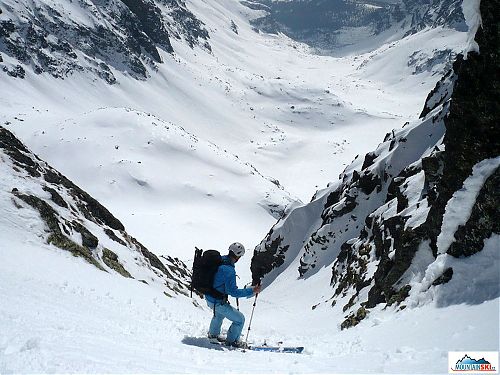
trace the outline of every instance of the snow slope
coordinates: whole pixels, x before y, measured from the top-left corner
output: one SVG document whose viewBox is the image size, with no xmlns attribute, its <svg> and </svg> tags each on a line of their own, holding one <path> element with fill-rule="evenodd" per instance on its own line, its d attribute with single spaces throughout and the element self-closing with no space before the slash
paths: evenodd
<svg viewBox="0 0 500 375">
<path fill-rule="evenodd" d="M 176 253 L 177 249 L 192 249 L 196 246 L 208 246 L 212 243 L 214 234 L 221 230 L 220 223 L 224 222 L 224 231 L 238 234 L 239 226 L 231 217 L 245 215 L 245 220 L 252 221 L 258 230 L 264 231 L 273 217 L 278 218 L 293 200 L 282 188 L 264 177 L 254 168 L 213 144 L 202 140 L 175 125 L 148 114 L 124 108 L 103 108 L 72 118 L 35 132 L 31 144 L 40 151 L 40 156 L 54 160 L 73 179 L 84 181 L 87 188 L 101 200 L 111 207 L 117 216 L 127 218 L 126 225 L 148 240 L 147 245 L 163 254 Z M 253 239 L 243 232 L 239 238 L 246 243 Z"/>
<path fill-rule="evenodd" d="M 324 279 L 325 274 L 307 280 L 298 287 L 288 288 L 290 279 L 284 279 L 268 288 L 258 300 L 249 341 L 274 345 L 282 341 L 290 345 L 306 345 L 306 352 L 300 355 L 255 352 L 221 351 L 188 345 L 189 337 L 201 337 L 205 335 L 212 312 L 197 296 L 192 301 L 173 279 L 161 277 L 133 246 L 127 247 L 105 236 L 103 224 L 83 217 L 75 207 L 66 210 L 54 201 L 55 194 L 43 189 L 49 187 L 72 206 L 81 207 L 73 195 L 77 188 L 59 184 L 50 172 L 57 175 L 50 167 L 13 141 L 6 143 L 2 133 L 0 208 L 0 226 L 2 230 L 0 273 L 0 333 L 0 373 L 194 373 L 351 372 L 379 373 L 384 372 L 442 372 L 446 365 L 447 350 L 465 349 L 459 343 L 466 339 L 470 348 L 494 349 L 499 337 L 475 335 L 488 330 L 497 313 L 498 306 L 493 300 L 477 306 L 456 305 L 438 309 L 428 303 L 419 310 L 409 310 L 395 316 L 390 310 L 377 312 L 377 318 L 368 320 L 348 332 L 341 331 L 332 316 L 337 313 L 325 304 L 313 310 L 308 308 L 317 298 L 316 293 L 328 293 L 330 288 Z M 107 273 L 83 259 L 46 243 L 49 229 L 38 212 L 18 198 L 20 193 L 37 196 L 51 206 L 62 220 L 60 225 L 70 220 L 77 220 L 99 237 L 99 246 L 91 252 L 100 263 L 104 246 L 114 250 L 125 267 L 136 279 L 123 277 L 106 267 Z M 444 318 L 450 314 L 459 320 L 469 322 L 467 327 L 442 326 Z M 240 301 L 242 311 L 248 318 L 252 305 L 249 299 Z M 393 334 L 394 330 L 406 332 L 387 341 L 379 339 Z M 499 255 L 492 238 L 489 252 L 494 257 Z M 79 244 L 83 239 L 74 232 L 70 238 Z M 120 237 L 126 239 L 125 233 L 116 231 Z M 438 328 L 441 335 L 433 335 Z"/>
<path fill-rule="evenodd" d="M 243 353 L 212 350 L 182 344 L 184 337 L 205 336 L 211 312 L 208 308 L 195 308 L 187 298 L 168 299 L 159 291 L 140 283 L 104 273 L 72 257 L 41 250 L 36 241 L 28 241 L 20 247 L 18 237 L 14 246 L 3 249 L 0 267 L 0 289 L 2 296 L 0 307 L 0 373 L 9 373 L 253 373 L 447 373 L 447 352 L 451 350 L 498 350 L 498 326 L 490 322 L 498 322 L 498 300 L 476 305 L 454 305 L 439 309 L 430 304 L 416 310 L 411 309 L 395 315 L 390 310 L 377 312 L 377 318 L 368 320 L 347 331 L 341 331 L 332 317 L 332 308 L 304 309 L 308 288 L 318 286 L 304 283 L 302 288 L 284 294 L 282 288 L 268 289 L 258 300 L 249 340 L 261 343 L 265 338 L 270 345 L 282 340 L 287 344 L 306 345 L 306 352 L 300 355 L 252 352 Z M 251 300 L 241 300 L 241 309 L 248 318 L 251 308 Z M 451 315 L 456 322 L 468 322 L 463 326 L 448 323 Z M 301 292 L 301 301 L 297 301 L 297 292 Z"/>
<path fill-rule="evenodd" d="M 310 279 L 321 279 L 332 288 L 326 295 L 313 292 L 318 297 L 312 308 L 328 305 L 337 310 L 342 329 L 353 327 L 372 315 L 376 316 L 380 307 L 400 311 L 432 303 L 439 307 L 457 304 L 478 305 L 490 300 L 497 303 L 500 295 L 499 244 L 500 225 L 498 219 L 500 164 L 497 127 L 498 109 L 496 102 L 498 77 L 494 74 L 498 47 L 498 35 L 489 28 L 497 22 L 490 12 L 491 2 L 480 9 L 483 13 L 481 28 L 472 27 L 480 52 L 466 48 L 466 57 L 459 56 L 449 71 L 429 94 L 420 118 L 388 133 L 377 149 L 356 160 L 340 175 L 339 180 L 317 192 L 310 203 L 296 206 L 275 224 L 256 249 L 252 261 L 252 273 L 254 281 L 263 279 L 264 286 L 287 283 L 293 290 Z M 480 15 L 474 14 L 472 25 L 477 24 Z"/>
<path fill-rule="evenodd" d="M 444 28 L 426 29 L 366 54 L 339 59 L 310 55 L 305 47 L 282 36 L 257 35 L 247 23 L 256 13 L 230 0 L 186 1 L 210 33 L 211 55 L 205 48 L 191 48 L 183 39 L 171 41 L 176 58 L 159 49 L 163 63 L 148 72 L 154 79 L 136 81 L 126 73 L 113 70 L 118 82 L 113 85 L 77 72 L 60 80 L 28 70 L 24 81 L 0 74 L 0 120 L 36 152 L 105 205 L 122 220 L 130 232 L 158 254 L 178 255 L 189 265 L 193 244 L 223 249 L 236 238 L 250 248 L 275 221 L 272 205 L 284 206 L 291 196 L 257 172 L 278 180 L 292 194 L 306 200 L 314 190 L 332 180 L 356 155 L 376 148 L 382 134 L 409 121 L 410 125 L 391 133 L 379 151 L 402 169 L 407 155 L 401 152 L 387 153 L 393 138 L 402 149 L 404 135 L 424 136 L 431 127 L 433 112 L 423 122 L 417 119 L 428 91 L 432 88 L 450 61 L 427 64 L 439 50 L 461 51 L 469 46 L 469 35 Z M 23 205 L 19 210 L 12 200 L 12 181 L 49 201 L 49 194 L 17 178 L 3 158 L 0 198 L 0 296 L 0 373 L 86 372 L 146 373 L 267 373 L 271 372 L 330 373 L 446 373 L 448 350 L 498 350 L 498 296 L 483 295 L 473 302 L 467 289 L 476 267 L 485 267 L 488 273 L 473 280 L 480 286 L 495 280 L 499 236 L 487 238 L 483 249 L 462 262 L 445 255 L 434 260 L 424 247 L 412 265 L 418 285 L 429 285 L 450 265 L 460 277 L 409 296 L 409 305 L 375 306 L 361 322 L 348 330 L 340 330 L 347 298 L 332 306 L 331 268 L 319 266 L 311 277 L 296 282 L 297 267 L 288 267 L 258 298 L 250 338 L 251 342 L 307 346 L 304 355 L 209 350 L 184 344 L 186 337 L 205 336 L 212 312 L 196 296 L 193 301 L 181 293 L 167 297 L 163 283 L 148 285 L 104 271 L 47 243 L 47 229 L 36 212 Z M 419 204 L 423 178 L 418 173 L 408 177 L 412 183 L 402 190 L 412 208 Z M 250 255 L 237 264 L 239 286 L 249 282 Z M 142 271 L 156 280 L 159 275 L 147 266 L 134 268 L 138 279 Z M 410 157 L 417 159 L 431 150 L 419 143 Z M 248 318 L 252 309 L 251 300 L 241 300 L 241 309 Z M 136 264 L 135 254 L 122 250 L 126 265 Z M 374 175 L 381 160 L 367 167 Z M 379 215 L 390 214 L 395 210 L 390 204 Z M 116 245 L 98 231 L 105 245 Z M 435 132 L 429 142 L 441 139 L 441 133 Z M 463 300 L 448 300 L 455 292 Z M 95 259 L 100 260 L 101 248 L 96 248 Z M 421 216 L 413 215 L 413 224 L 419 223 Z M 231 26 L 231 19 L 237 26 L 237 35 Z M 359 157 L 353 166 L 365 164 Z M 73 232 L 75 242 L 84 240 Z M 466 187 L 478 185 L 474 178 Z M 90 229 L 98 230 L 80 217 Z M 433 261 L 428 273 L 421 273 Z"/>
</svg>

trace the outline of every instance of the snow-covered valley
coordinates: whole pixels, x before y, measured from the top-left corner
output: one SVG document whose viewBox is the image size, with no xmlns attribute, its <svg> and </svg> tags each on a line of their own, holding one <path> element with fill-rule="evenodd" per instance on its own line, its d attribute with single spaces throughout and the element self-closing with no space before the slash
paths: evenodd
<svg viewBox="0 0 500 375">
<path fill-rule="evenodd" d="M 457 78 L 447 74 L 458 54 L 477 49 L 473 38 L 479 23 L 479 1 L 464 1 L 463 11 L 470 31 L 435 25 L 408 32 L 400 23 L 374 38 L 378 47 L 367 52 L 368 38 L 343 57 L 315 55 L 312 48 L 284 36 L 257 32 L 249 21 L 263 14 L 233 0 L 153 0 L 167 20 L 170 43 L 161 44 L 148 34 L 157 47 L 158 57 L 143 38 L 139 61 L 131 54 L 125 59 L 108 44 L 109 56 L 75 48 L 74 71 L 62 75 L 67 60 L 43 73 L 37 72 L 40 57 L 21 63 L 0 38 L 0 176 L 0 373 L 447 373 L 449 351 L 499 351 L 499 233 L 484 236 L 484 248 L 464 254 L 462 248 L 451 250 L 458 232 L 479 214 L 477 200 L 488 209 L 485 234 L 490 228 L 491 209 L 500 159 L 494 152 L 477 149 L 482 161 L 472 164 L 472 173 L 445 203 L 442 231 L 437 238 L 437 254 L 432 253 L 430 241 L 425 240 L 394 285 L 412 288 L 396 303 L 379 303 L 389 284 L 378 269 L 389 268 L 400 258 L 396 228 L 419 228 L 432 208 L 427 201 L 429 169 L 422 160 L 441 160 L 452 87 Z M 190 345 L 195 338 L 205 337 L 212 312 L 197 295 L 190 299 L 187 284 L 195 246 L 225 251 L 234 240 L 244 243 L 248 253 L 237 265 L 240 286 L 264 275 L 265 290 L 258 296 L 249 342 L 306 346 L 303 355 L 244 351 Z M 22 33 L 10 33 L 9 18 L 21 24 L 32 17 L 61 18 L 74 25 L 111 25 L 107 13 L 94 12 L 96 5 L 113 14 L 124 7 L 120 0 L 76 2 L 45 0 L 36 5 L 6 0 L 0 5 L 0 37 L 23 39 Z M 363 177 L 381 176 L 377 190 L 365 194 L 355 175 L 364 171 Z M 246 317 L 245 336 L 254 299 L 240 299 L 240 308 Z M 188 11 L 183 23 L 167 10 Z M 471 249 L 477 238 L 466 233 L 464 241 Z M 260 252 L 265 271 L 254 268 Z M 195 29 L 198 40 L 186 32 L 186 24 Z M 128 70 L 142 62 L 146 70 Z M 403 225 L 387 225 L 401 216 Z M 338 242 L 323 240 L 334 232 Z M 377 226 L 386 238 L 379 244 Z M 41 160 L 72 181 L 66 181 Z M 21 64 L 24 78 L 15 77 Z M 8 129 L 27 147 L 17 143 Z M 345 330 L 344 321 L 355 322 Z M 47 35 L 49 44 L 58 38 Z"/>
<path fill-rule="evenodd" d="M 340 59 L 310 54 L 308 48 L 283 36 L 257 34 L 247 22 L 249 9 L 231 1 L 213 1 L 210 5 L 193 2 L 190 7 L 210 29 L 213 55 L 199 48 L 192 49 L 182 41 L 172 40 L 176 55 L 162 54 L 163 62 L 147 81 L 138 81 L 115 71 L 118 83 L 110 86 L 104 80 L 90 79 L 88 74 L 75 73 L 63 81 L 28 72 L 25 80 L 2 76 L 0 121 L 27 143 L 32 150 L 86 190 L 117 214 L 131 232 L 158 252 L 185 256 L 196 246 L 221 248 L 234 240 L 233 233 L 238 233 L 238 240 L 251 247 L 258 242 L 278 216 L 268 215 L 263 200 L 278 206 L 278 211 L 291 199 L 309 200 L 315 191 L 333 180 L 356 156 L 375 148 L 387 132 L 418 116 L 428 94 L 450 61 L 436 61 L 418 75 L 413 72 L 437 51 L 453 47 L 456 54 L 465 48 L 466 34 L 443 28 L 431 29 L 388 44 L 373 52 Z M 170 130 L 156 131 L 147 138 L 129 136 L 135 132 L 134 116 L 129 111 L 155 116 L 163 122 L 158 127 L 183 128 L 187 133 L 183 151 L 167 144 Z M 259 193 L 239 194 L 243 186 L 255 191 L 251 183 L 242 180 L 251 170 L 236 172 L 235 178 L 226 178 L 228 163 L 241 170 L 241 163 L 249 163 L 263 175 L 278 181 L 288 193 L 265 194 L 277 189 L 263 178 Z M 202 160 L 216 158 L 202 173 L 190 173 L 201 168 L 192 157 L 195 139 L 214 144 L 213 154 L 198 150 Z M 231 19 L 239 26 L 237 35 L 229 27 Z M 214 238 L 213 229 L 228 227 L 225 231 Z M 413 66 L 407 62 L 412 54 L 417 57 Z M 191 228 L 188 237 L 178 226 Z M 114 132 L 118 126 L 124 134 L 121 138 Z M 90 146 L 94 157 L 88 158 Z M 165 237 L 165 228 L 172 228 Z M 170 179 L 168 187 L 163 177 Z"/>
</svg>

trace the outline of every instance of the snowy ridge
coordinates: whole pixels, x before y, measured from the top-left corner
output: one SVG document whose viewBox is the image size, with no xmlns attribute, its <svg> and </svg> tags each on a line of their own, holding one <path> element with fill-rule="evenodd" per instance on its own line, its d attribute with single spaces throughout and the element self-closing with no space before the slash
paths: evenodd
<svg viewBox="0 0 500 375">
<path fill-rule="evenodd" d="M 119 274 L 124 277 L 136 279 L 164 290 L 168 296 L 176 294 L 187 295 L 189 279 L 188 269 L 180 260 L 168 257 L 161 261 L 138 241 L 128 234 L 120 221 L 88 194 L 34 155 L 7 130 L 1 126 L 0 131 L 0 143 L 2 176 L 1 201 L 2 218 L 1 225 L 4 236 L 1 247 L 3 252 L 9 247 L 16 247 L 21 238 L 26 242 L 48 250 L 60 249 L 82 258 L 100 270 Z"/>
<path fill-rule="evenodd" d="M 469 219 L 474 205 L 480 192 L 486 181 L 495 171 L 500 165 L 500 157 L 483 160 L 475 165 L 472 170 L 472 175 L 464 181 L 462 189 L 455 192 L 452 197 L 447 203 L 443 220 L 443 224 L 441 228 L 441 232 L 438 237 L 436 245 L 438 254 L 446 253 L 449 248 L 454 241 L 454 235 L 458 228 L 465 225 Z"/>
<path fill-rule="evenodd" d="M 309 204 L 294 208 L 290 213 L 276 224 L 266 238 L 256 249 L 254 273 L 265 274 L 264 269 L 257 271 L 259 257 L 274 253 L 279 254 L 278 259 L 284 256 L 289 259 L 287 265 L 300 255 L 300 259 L 296 259 L 300 276 L 308 277 L 316 272 L 322 267 L 331 264 L 340 253 L 341 247 L 345 242 L 359 235 L 364 225 L 366 217 L 373 212 L 389 219 L 388 213 L 394 207 L 394 201 L 387 199 L 390 189 L 394 189 L 394 181 L 406 167 L 409 177 L 416 175 L 421 167 L 418 163 L 422 157 L 428 156 L 438 141 L 442 139 L 445 130 L 443 119 L 449 104 L 441 103 L 423 120 L 418 120 L 386 135 L 385 141 L 373 152 L 366 155 L 363 161 L 359 158 L 339 176 L 340 181 L 317 193 Z M 281 266 L 282 262 L 276 260 L 274 267 Z M 443 91 L 449 91 L 448 87 L 443 87 Z M 308 229 L 301 235 L 303 228 Z M 271 277 L 266 283 L 273 282 Z"/>
<path fill-rule="evenodd" d="M 388 134 L 378 149 L 359 158 L 340 175 L 340 181 L 317 193 L 310 204 L 297 207 L 275 225 L 256 249 L 252 263 L 254 281 L 264 277 L 265 286 L 271 284 L 284 272 L 289 275 L 294 268 L 299 276 L 306 279 L 333 265 L 331 283 L 335 294 L 324 301 L 334 306 L 339 302 L 345 315 L 340 328 L 346 328 L 359 324 L 377 304 L 394 305 L 401 309 L 433 301 L 439 306 L 465 302 L 476 303 L 500 297 L 498 266 L 500 261 L 497 251 L 500 230 L 495 213 L 499 201 L 494 189 L 499 177 L 498 147 L 491 143 L 498 135 L 489 117 L 478 117 L 477 113 L 484 109 L 495 112 L 493 86 L 483 84 L 485 76 L 492 80 L 490 67 L 495 64 L 489 53 L 499 40 L 480 32 L 477 39 L 482 54 L 471 52 L 466 60 L 460 55 L 449 73 L 445 75 L 428 97 L 420 119 Z M 493 21 L 483 8 L 483 29 L 488 30 L 487 22 Z M 476 266 L 486 271 L 477 278 L 471 269 Z M 486 105 L 479 107 L 474 104 L 477 97 L 484 98 Z M 474 283 L 464 292 L 456 293 L 472 279 Z M 474 149 L 459 148 L 472 141 Z M 403 303 L 409 296 L 408 305 Z"/>
</svg>

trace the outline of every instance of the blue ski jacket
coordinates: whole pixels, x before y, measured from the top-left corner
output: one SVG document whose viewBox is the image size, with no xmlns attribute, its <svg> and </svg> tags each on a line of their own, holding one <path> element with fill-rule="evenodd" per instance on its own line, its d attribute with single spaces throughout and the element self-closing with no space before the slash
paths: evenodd
<svg viewBox="0 0 500 375">
<path fill-rule="evenodd" d="M 218 269 L 215 275 L 213 287 L 220 292 L 231 296 L 236 298 L 249 297 L 253 296 L 253 288 L 248 288 L 238 289 L 236 282 L 236 277 L 235 268 L 234 264 L 230 260 L 228 255 L 222 257 L 223 263 Z M 221 299 L 217 299 L 209 295 L 205 295 L 206 301 L 213 303 L 220 303 L 223 301 Z"/>
</svg>

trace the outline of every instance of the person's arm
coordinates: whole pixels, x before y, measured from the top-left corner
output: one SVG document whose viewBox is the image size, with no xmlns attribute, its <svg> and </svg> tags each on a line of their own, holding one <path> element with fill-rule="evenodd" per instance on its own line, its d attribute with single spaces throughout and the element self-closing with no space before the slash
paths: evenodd
<svg viewBox="0 0 500 375">
<path fill-rule="evenodd" d="M 236 282 L 236 274 L 234 268 L 230 267 L 224 267 L 225 279 L 225 292 L 229 295 L 236 298 L 250 297 L 254 294 L 253 288 L 248 288 L 238 289 Z"/>
</svg>

